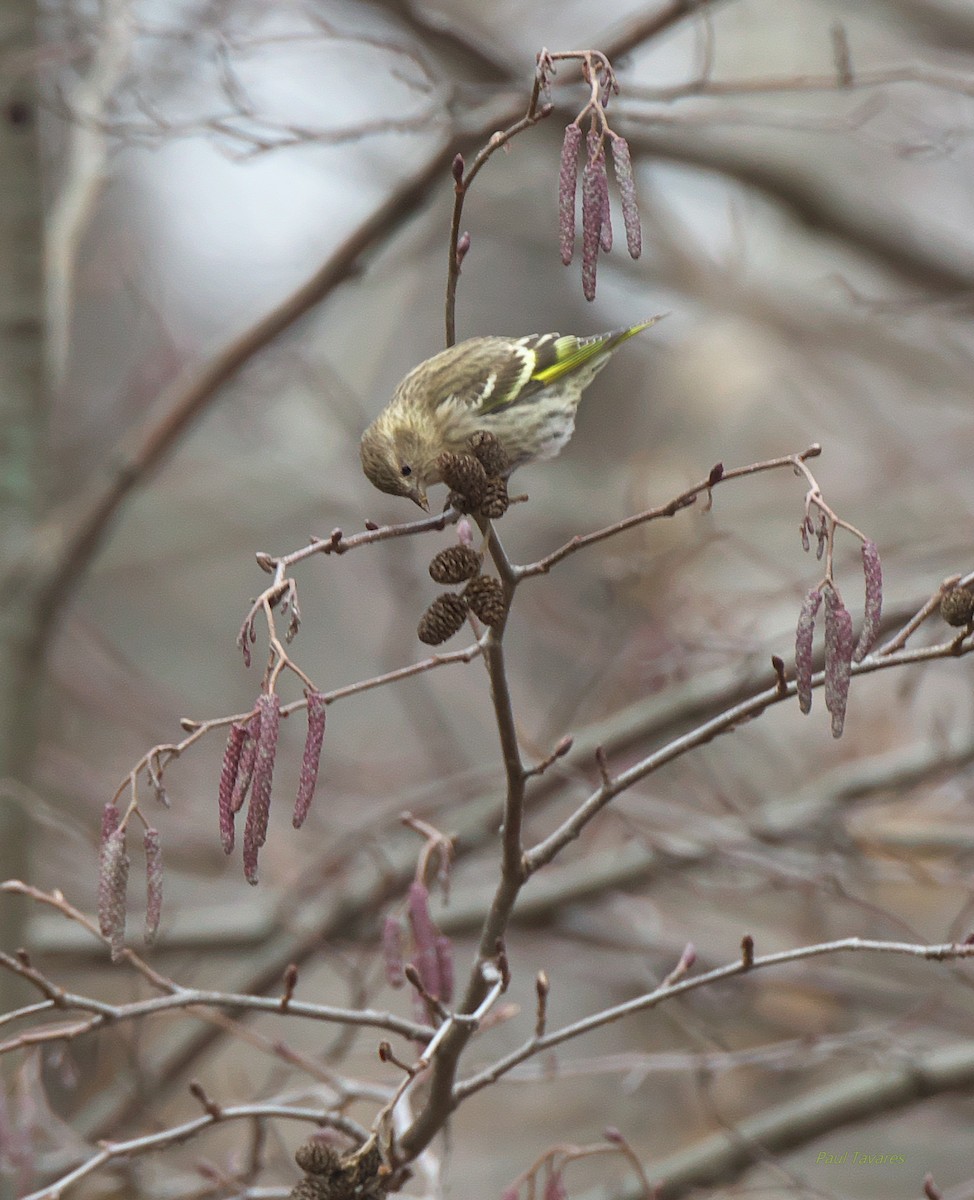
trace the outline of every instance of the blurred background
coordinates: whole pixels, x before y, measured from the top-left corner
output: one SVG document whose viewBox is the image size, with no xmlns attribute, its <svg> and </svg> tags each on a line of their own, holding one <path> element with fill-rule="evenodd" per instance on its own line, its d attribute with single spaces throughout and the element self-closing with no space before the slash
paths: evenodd
<svg viewBox="0 0 974 1200">
<path fill-rule="evenodd" d="M 903 621 L 948 575 L 970 571 L 974 508 L 971 303 L 974 280 L 974 10 L 966 0 L 729 0 L 714 3 L 416 0 L 51 3 L 7 5 L 9 21 L 36 19 L 37 44 L 7 39 L 7 139 L 35 137 L 37 190 L 24 212 L 44 225 L 44 395 L 37 475 L 42 512 L 66 521 L 111 469 L 121 443 L 158 420 L 180 385 L 299 289 L 407 181 L 456 148 L 468 155 L 526 109 L 538 50 L 606 49 L 619 74 L 609 120 L 632 143 L 643 224 L 643 257 L 626 258 L 614 189 L 617 247 L 601 261 L 596 302 L 582 299 L 579 266 L 559 263 L 557 174 L 562 131 L 587 99 L 576 69 L 559 67 L 550 119 L 518 137 L 476 178 L 463 215 L 472 240 L 457 294 L 458 335 L 604 331 L 665 310 L 668 319 L 625 346 L 588 392 L 571 445 L 555 463 L 521 470 L 512 489 L 529 495 L 499 526 L 510 557 L 528 563 L 575 535 L 668 500 L 710 472 L 823 445 L 812 467 L 831 507 L 879 545 L 888 614 Z M 343 279 L 244 362 L 126 500 L 51 629 L 45 664 L 29 675 L 40 711 L 35 745 L 3 798 L 26 821 L 29 881 L 94 909 L 100 810 L 151 745 L 180 738 L 179 720 L 248 711 L 259 686 L 263 656 L 247 671 L 233 642 L 251 600 L 267 583 L 253 556 L 415 515 L 361 476 L 357 438 L 410 367 L 443 347 L 445 268 L 453 189 L 446 156 L 411 204 L 392 214 Z M 625 795 L 528 889 L 508 947 L 520 1011 L 471 1047 L 468 1069 L 487 1063 L 531 1034 L 535 972 L 547 971 L 556 1025 L 649 990 L 694 943 L 700 969 L 734 960 L 745 931 L 763 952 L 839 937 L 963 941 L 969 930 L 974 695 L 964 658 L 855 678 L 843 739 L 833 740 L 819 694 L 808 718 L 791 702 L 661 770 Z M 382 915 L 400 905 L 421 844 L 398 820 L 406 808 L 461 836 L 450 904 L 437 912 L 467 964 L 496 873 L 501 762 L 483 666 L 445 668 L 330 707 L 317 803 L 300 833 L 287 817 L 300 761 L 304 718 L 285 724 L 259 888 L 220 849 L 215 807 L 223 734 L 204 739 L 166 773 L 169 810 L 142 794 L 166 854 L 166 913 L 150 962 L 182 984 L 279 991 L 282 966 L 300 960 L 304 998 L 410 1011 L 382 982 L 375 946 Z M 609 1027 L 477 1096 L 457 1114 L 435 1183 L 420 1170 L 414 1194 L 496 1195 L 554 1143 L 596 1141 L 613 1124 L 634 1144 L 650 1175 L 751 1118 L 933 1052 L 971 1056 L 974 1002 L 965 966 L 839 955 L 756 974 Z M 537 761 L 570 733 L 578 750 L 545 777 L 529 809 L 528 835 L 541 838 L 592 790 L 596 744 L 621 768 L 770 681 L 772 653 L 791 663 L 798 606 L 823 569 L 800 545 L 805 484 L 786 469 L 718 487 L 713 500 L 591 548 L 520 590 L 507 637 L 514 704 L 525 756 Z M 375 1059 L 376 1038 L 267 1019 L 246 1023 L 251 1045 L 187 1016 L 11 1061 L 22 1151 L 5 1165 L 17 1195 L 77 1162 L 81 1138 L 127 1136 L 196 1115 L 190 1074 L 223 1104 L 323 1094 L 269 1050 L 277 1039 L 350 1078 L 397 1082 Z M 759 1165 L 727 1171 L 698 1194 L 915 1198 L 928 1171 L 951 1200 L 973 1195 L 970 1078 L 921 1100 L 876 1103 L 865 1119 L 758 1149 Z M 295 569 L 304 621 L 293 657 L 323 691 L 417 660 L 416 620 L 435 592 L 425 567 L 449 531 L 306 562 Z M 269 1130 L 260 1179 L 227 1182 L 248 1148 L 235 1127 L 79 1185 L 76 1196 L 280 1196 L 295 1180 L 290 1154 L 308 1130 L 295 1124 Z M 134 977 L 63 919 L 4 896 L 5 916 L 51 976 L 74 990 L 123 1000 L 139 993 Z M 571 1169 L 571 1194 L 634 1195 L 625 1164 L 600 1159 Z M 858 542 L 838 536 L 836 578 L 859 627 L 863 589 Z M 900 1165 L 821 1165 L 846 1151 L 905 1157 Z M 33 124 L 12 106 L 36 73 L 40 96 Z M 131 938 L 138 945 L 140 865 L 133 854 Z M 201 1160 L 225 1173 L 208 1185 Z"/>
</svg>

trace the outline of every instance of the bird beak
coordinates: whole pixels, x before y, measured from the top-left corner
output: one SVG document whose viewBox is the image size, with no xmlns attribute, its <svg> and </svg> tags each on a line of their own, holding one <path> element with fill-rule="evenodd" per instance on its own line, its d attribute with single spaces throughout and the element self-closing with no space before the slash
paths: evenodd
<svg viewBox="0 0 974 1200">
<path fill-rule="evenodd" d="M 409 489 L 407 494 L 414 502 L 426 512 L 429 513 L 429 505 L 427 497 L 424 491 L 417 487 Z"/>
</svg>

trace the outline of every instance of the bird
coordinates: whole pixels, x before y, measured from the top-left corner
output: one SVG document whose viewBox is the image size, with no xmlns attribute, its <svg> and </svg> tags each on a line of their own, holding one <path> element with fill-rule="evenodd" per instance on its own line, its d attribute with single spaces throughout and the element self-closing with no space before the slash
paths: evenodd
<svg viewBox="0 0 974 1200">
<path fill-rule="evenodd" d="M 555 333 L 517 337 L 484 336 L 467 339 L 423 361 L 401 380 L 389 403 L 362 434 L 360 449 L 364 474 L 383 493 L 409 498 L 429 512 L 428 487 L 442 481 L 436 460 L 445 452 L 468 453 L 471 435 L 483 429 L 493 434 L 510 462 L 509 472 L 526 463 L 555 457 L 572 437 L 577 407 L 586 388 L 624 342 L 662 319 L 662 314 L 629 326 L 588 337 Z"/>
</svg>

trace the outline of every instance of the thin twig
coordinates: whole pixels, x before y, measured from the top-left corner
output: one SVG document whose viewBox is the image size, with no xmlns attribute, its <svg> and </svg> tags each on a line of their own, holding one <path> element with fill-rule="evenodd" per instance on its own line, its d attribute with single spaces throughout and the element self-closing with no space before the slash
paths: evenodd
<svg viewBox="0 0 974 1200">
<path fill-rule="evenodd" d="M 643 995 L 593 1014 L 539 1037 L 534 1035 L 520 1047 L 485 1069 L 457 1084 L 453 1097 L 454 1106 L 477 1091 L 499 1079 L 515 1066 L 537 1054 L 633 1014 L 646 1011 L 672 999 L 755 970 L 774 967 L 822 956 L 846 952 L 904 955 L 931 961 L 943 962 L 974 958 L 974 945 L 950 943 L 928 945 L 851 937 L 754 957 L 746 963 L 740 955 L 730 963 L 699 975 L 662 985 Z"/>
</svg>

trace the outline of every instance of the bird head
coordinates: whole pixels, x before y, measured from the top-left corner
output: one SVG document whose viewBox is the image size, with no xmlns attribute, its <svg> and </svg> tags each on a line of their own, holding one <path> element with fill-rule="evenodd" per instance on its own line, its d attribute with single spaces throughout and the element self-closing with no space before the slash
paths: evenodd
<svg viewBox="0 0 974 1200">
<path fill-rule="evenodd" d="M 388 420 L 384 412 L 362 435 L 360 449 L 363 471 L 375 487 L 388 494 L 408 497 L 424 510 L 429 511 L 426 489 L 431 482 L 435 482 L 435 472 L 428 460 L 429 455 L 420 436 L 406 425 Z"/>
</svg>

